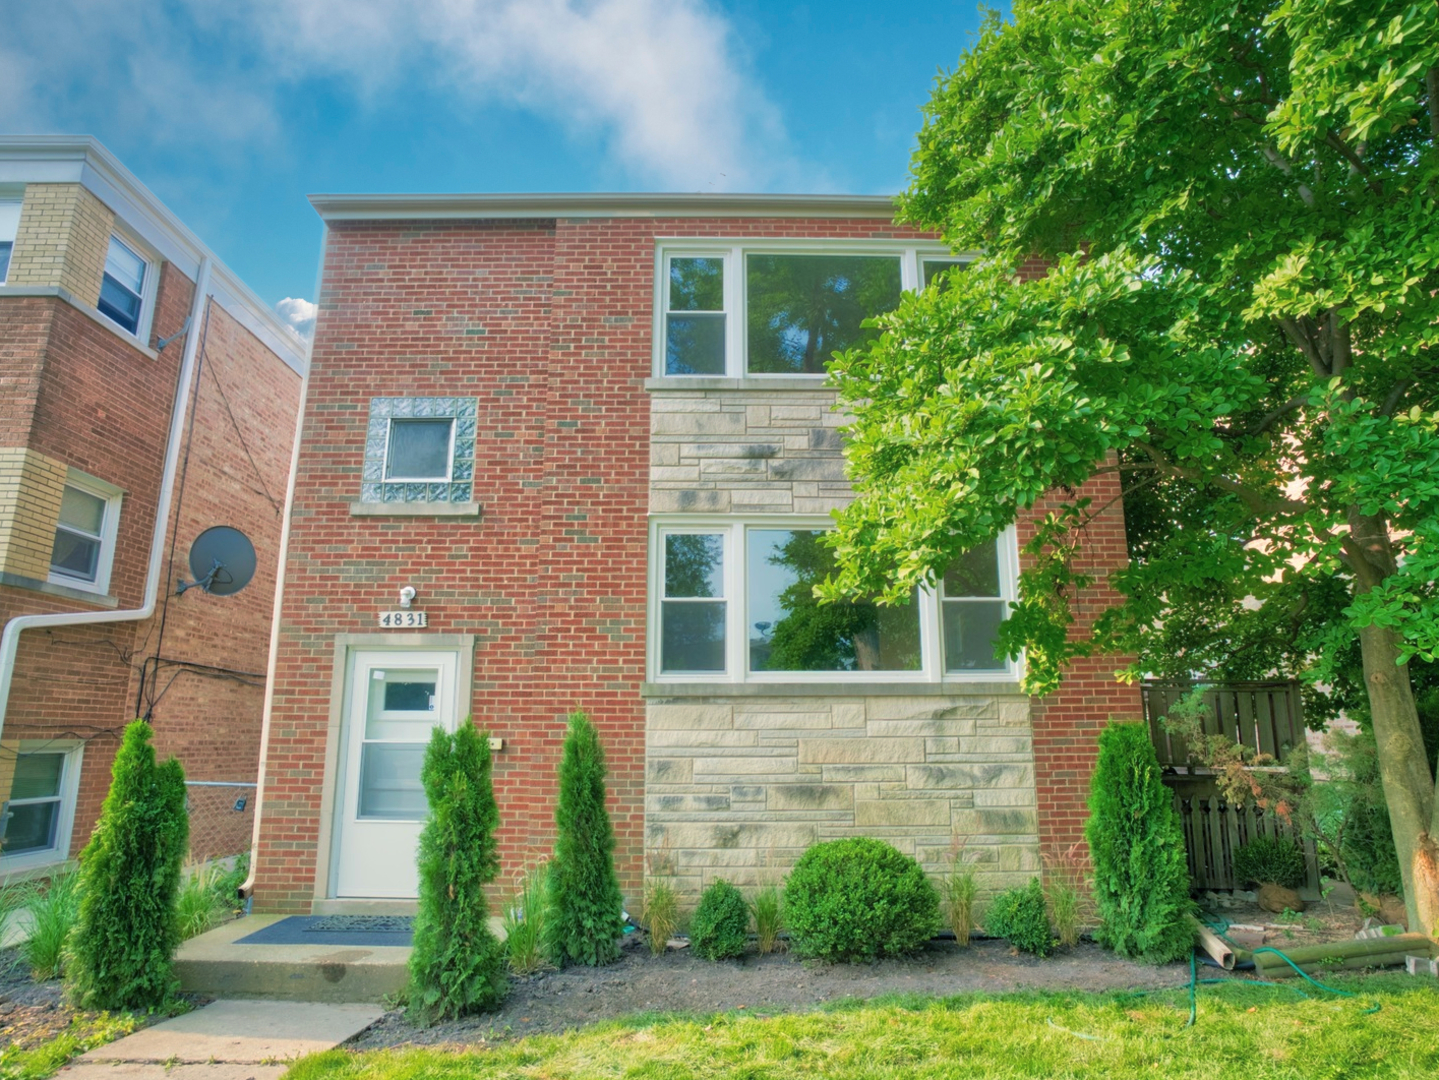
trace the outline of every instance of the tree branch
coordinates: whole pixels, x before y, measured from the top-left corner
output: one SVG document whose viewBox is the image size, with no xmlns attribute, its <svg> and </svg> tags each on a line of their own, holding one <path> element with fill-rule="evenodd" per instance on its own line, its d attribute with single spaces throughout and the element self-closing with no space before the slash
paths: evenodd
<svg viewBox="0 0 1439 1080">
<path fill-rule="evenodd" d="M 1434 141 L 1439 142 L 1439 65 L 1427 70 L 1425 78 L 1431 137 Z"/>
<path fill-rule="evenodd" d="M 1332 372 L 1319 353 L 1317 345 L 1305 327 L 1301 326 L 1299 320 L 1293 317 L 1281 317 L 1277 321 L 1286 336 L 1308 359 L 1314 372 L 1320 377 L 1326 379 L 1332 376 Z"/>
<path fill-rule="evenodd" d="M 1223 437 L 1233 438 L 1238 437 L 1252 437 L 1263 433 L 1286 414 L 1308 403 L 1310 395 L 1306 394 L 1296 396 L 1263 416 L 1258 423 L 1240 431 L 1227 428 L 1214 428 L 1215 433 Z"/>
<path fill-rule="evenodd" d="M 1395 383 L 1386 396 L 1380 408 L 1379 415 L 1386 417 L 1392 416 L 1405 394 L 1415 383 L 1415 379 L 1402 379 Z"/>
<path fill-rule="evenodd" d="M 1357 153 L 1341 138 L 1332 131 L 1326 131 L 1324 141 L 1341 155 L 1348 162 L 1352 174 L 1362 177 L 1371 191 L 1377 195 L 1383 196 L 1383 186 L 1373 179 L 1369 169 L 1362 161 L 1361 156 Z"/>
<path fill-rule="evenodd" d="M 1293 170 L 1288 161 L 1275 147 L 1265 145 L 1260 148 L 1265 158 L 1286 176 L 1292 179 L 1294 175 Z M 1315 197 L 1311 189 L 1300 181 L 1297 185 L 1298 193 L 1307 206 L 1313 207 L 1315 203 Z"/>
</svg>

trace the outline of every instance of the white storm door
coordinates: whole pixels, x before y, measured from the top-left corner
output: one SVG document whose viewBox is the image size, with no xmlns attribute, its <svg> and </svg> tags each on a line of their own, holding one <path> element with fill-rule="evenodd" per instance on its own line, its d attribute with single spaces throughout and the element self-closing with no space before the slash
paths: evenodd
<svg viewBox="0 0 1439 1080">
<path fill-rule="evenodd" d="M 456 652 L 382 651 L 355 651 L 346 697 L 344 782 L 337 811 L 340 831 L 335 889 L 337 897 L 376 898 L 413 898 L 417 896 L 416 845 L 429 808 L 421 782 L 421 767 L 433 728 L 456 729 Z"/>
</svg>

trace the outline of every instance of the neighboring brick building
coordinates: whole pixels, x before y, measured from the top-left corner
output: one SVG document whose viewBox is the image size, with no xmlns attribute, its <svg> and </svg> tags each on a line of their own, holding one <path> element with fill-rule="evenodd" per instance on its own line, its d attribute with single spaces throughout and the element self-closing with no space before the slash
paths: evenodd
<svg viewBox="0 0 1439 1080">
<path fill-rule="evenodd" d="M 992 633 L 1014 593 L 1019 539 L 1006 534 L 947 575 L 947 591 L 886 614 L 862 605 L 815 610 L 805 598 L 826 557 L 813 536 L 851 496 L 823 360 L 857 339 L 859 320 L 959 261 L 931 237 L 894 226 L 885 198 L 666 196 L 316 197 L 327 230 L 318 321 L 296 472 L 261 804 L 254 901 L 260 911 L 399 909 L 414 890 L 413 848 L 425 807 L 416 772 L 430 725 L 472 717 L 504 743 L 494 766 L 505 880 L 552 845 L 556 766 L 567 712 L 583 708 L 596 720 L 607 750 L 619 872 L 632 904 L 647 866 L 664 863 L 691 895 L 717 875 L 748 884 L 820 839 L 857 834 L 881 836 L 936 868 L 959 837 L 990 890 L 1024 881 L 1041 867 L 1041 853 L 1078 839 L 1096 729 L 1109 715 L 1139 716 L 1138 691 L 1114 685 L 1110 663 L 1090 662 L 1050 699 L 1022 695 L 1015 666 L 993 658 Z M 1091 493 L 1110 506 L 1088 530 L 1097 576 L 1125 563 L 1123 515 L 1108 477 Z"/>
<path fill-rule="evenodd" d="M 303 342 L 95 140 L 68 138 L 0 138 L 0 618 L 18 647 L 10 679 L 0 669 L 0 801 L 5 805 L 0 875 L 52 866 L 79 852 L 99 814 L 120 732 L 138 713 L 151 715 L 159 753 L 179 756 L 190 780 L 254 782 L 283 508 L 305 363 Z M 193 538 L 215 524 L 239 527 L 254 542 L 258 566 L 252 583 L 233 597 L 212 596 L 197 588 L 175 597 Z M 252 815 L 230 809 L 251 791 L 193 791 L 202 846 L 242 851 Z M 156 540 L 160 547 L 154 611 L 143 619 L 119 618 L 144 606 Z M 172 444 L 173 413 L 187 354 L 192 380 L 177 440 Z M 167 524 L 155 537 L 168 451 L 174 462 Z M 16 634 L 14 618 L 60 615 Z M 96 612 L 118 620 L 98 625 L 66 625 Z M 204 265 L 209 277 L 202 305 L 194 301 Z"/>
</svg>

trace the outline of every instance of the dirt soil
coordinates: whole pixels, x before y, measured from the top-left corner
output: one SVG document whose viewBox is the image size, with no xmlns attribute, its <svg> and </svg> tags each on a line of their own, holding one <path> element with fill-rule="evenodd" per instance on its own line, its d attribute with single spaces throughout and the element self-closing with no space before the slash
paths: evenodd
<svg viewBox="0 0 1439 1080">
<path fill-rule="evenodd" d="M 15 948 L 0 950 L 0 1051 L 12 1045 L 27 1049 L 48 1041 L 70 1026 L 72 1018 L 78 1015 L 64 1004 L 61 983 L 57 980 L 41 983 L 34 982 L 28 969 L 20 959 Z"/>
<path fill-rule="evenodd" d="M 1236 925 L 1236 929 L 1224 932 L 1226 937 L 1245 948 L 1253 948 L 1262 945 L 1282 950 L 1289 947 L 1352 940 L 1364 922 L 1364 916 L 1356 907 L 1320 901 L 1309 904 L 1304 912 L 1278 915 L 1264 910 L 1256 904 L 1232 902 L 1213 909 L 1212 913 Z M 1260 927 L 1260 933 L 1244 929 L 1245 927 Z"/>
<path fill-rule="evenodd" d="M 643 933 L 626 939 L 622 960 L 599 969 L 573 968 L 513 980 L 511 994 L 500 1012 L 423 1029 L 408 1024 L 399 1010 L 390 1012 L 344 1045 L 348 1049 L 371 1049 L 408 1044 L 474 1046 L 536 1033 L 554 1033 L 629 1014 L 657 1011 L 703 1014 L 742 1009 L 759 1015 L 808 1010 L 828 1001 L 898 994 L 951 995 L 967 991 L 1152 989 L 1187 985 L 1189 974 L 1187 963 L 1156 968 L 1128 962 L 1087 942 L 1043 960 L 1015 952 L 1005 941 L 981 940 L 962 950 L 950 942 L 933 942 L 914 958 L 853 965 L 804 962 L 786 954 L 749 955 L 738 961 L 708 962 L 683 949 L 652 957 L 643 945 Z"/>
</svg>

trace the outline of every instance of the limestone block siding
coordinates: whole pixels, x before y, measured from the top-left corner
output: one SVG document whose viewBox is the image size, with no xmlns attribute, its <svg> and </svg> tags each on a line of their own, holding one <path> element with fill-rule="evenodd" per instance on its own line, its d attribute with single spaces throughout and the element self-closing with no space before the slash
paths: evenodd
<svg viewBox="0 0 1439 1080">
<path fill-rule="evenodd" d="M 650 511 L 656 513 L 763 513 L 824 514 L 849 502 L 854 497 L 845 476 L 840 428 L 849 418 L 833 410 L 834 392 L 817 384 L 813 389 L 665 389 L 651 393 L 651 434 Z"/>
<path fill-rule="evenodd" d="M 933 874 L 942 871 L 956 842 L 975 866 L 983 893 L 1022 884 L 1041 869 L 1029 698 L 1019 694 L 955 694 L 951 695 L 759 696 L 653 699 L 647 704 L 646 843 L 651 873 L 669 873 L 692 902 L 716 877 L 746 886 L 783 875 L 806 848 L 820 841 L 849 836 L 875 836 L 914 856 Z"/>
</svg>

